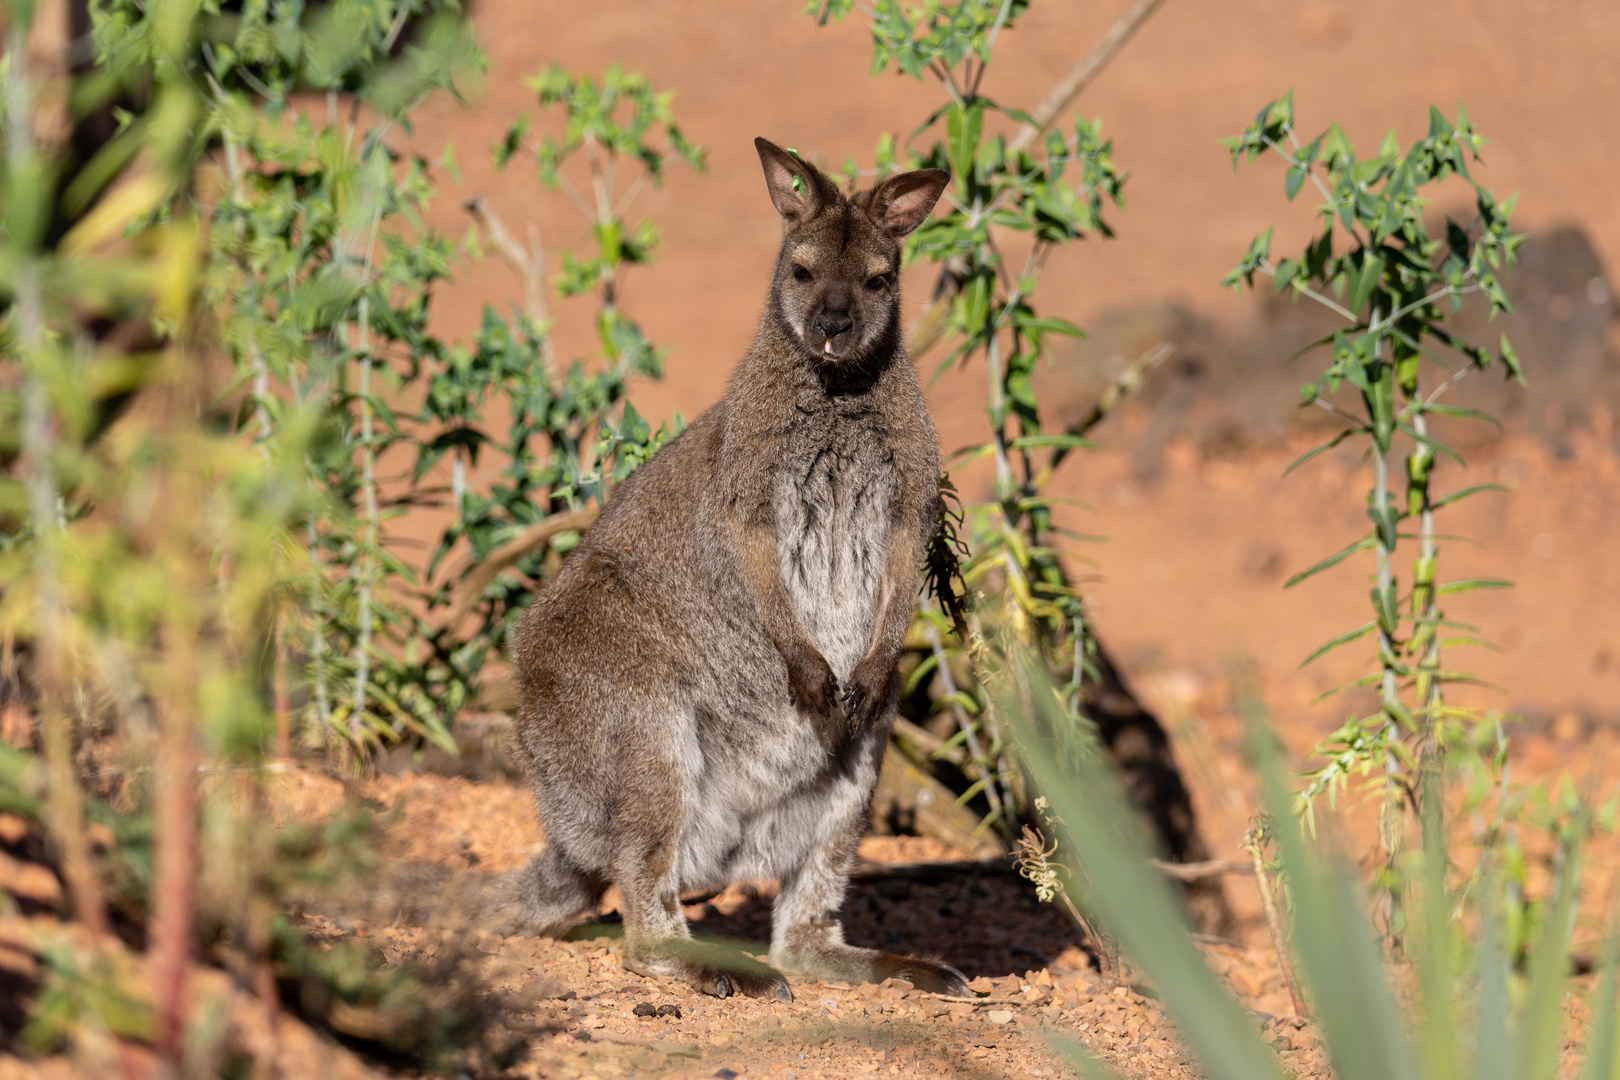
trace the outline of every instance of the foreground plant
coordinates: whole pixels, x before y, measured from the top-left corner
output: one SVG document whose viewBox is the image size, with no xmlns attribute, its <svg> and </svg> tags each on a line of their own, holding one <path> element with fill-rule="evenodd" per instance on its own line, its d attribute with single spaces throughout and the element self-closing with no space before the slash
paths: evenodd
<svg viewBox="0 0 1620 1080">
<path fill-rule="evenodd" d="M 1416 897 L 1410 967 L 1390 971 L 1365 914 L 1364 893 L 1350 865 L 1326 845 L 1308 843 L 1284 780 L 1280 754 L 1253 693 L 1240 694 L 1250 730 L 1250 744 L 1293 902 L 1291 948 L 1305 992 L 1337 1076 L 1347 1080 L 1547 1079 L 1559 1073 L 1564 1044 L 1583 1041 L 1565 1022 L 1564 998 L 1574 990 L 1567 959 L 1583 851 L 1596 812 L 1578 800 L 1553 834 L 1546 895 L 1536 898 L 1540 916 L 1521 953 L 1510 948 L 1527 913 L 1501 849 L 1484 853 L 1478 924 L 1457 922 L 1454 914 L 1460 891 L 1448 876 L 1458 854 L 1448 845 L 1438 769 L 1422 773 L 1422 846 L 1404 864 Z M 1285 1074 L 1245 1012 L 1223 988 L 1187 935 L 1185 916 L 1168 883 L 1143 860 L 1140 829 L 1118 786 L 1093 757 L 1065 752 L 1060 730 L 1068 722 L 1062 692 L 1036 656 L 1007 636 L 995 682 L 995 700 L 1018 733 L 1021 762 L 1051 803 L 1060 840 L 1075 862 L 1069 885 L 1086 915 L 1119 939 L 1124 952 L 1149 979 L 1209 1080 L 1253 1080 Z M 1616 938 L 1611 928 L 1603 954 L 1582 1077 L 1613 1077 L 1617 1063 Z M 1115 1077 L 1115 1071 L 1072 1041 L 1062 1047 L 1083 1076 Z M 1411 985 L 1418 1007 L 1411 1010 L 1391 990 Z M 1473 958 L 1467 970 L 1455 965 L 1458 956 Z M 1460 1001 L 1477 1002 L 1472 1012 L 1457 1008 Z"/>
</svg>

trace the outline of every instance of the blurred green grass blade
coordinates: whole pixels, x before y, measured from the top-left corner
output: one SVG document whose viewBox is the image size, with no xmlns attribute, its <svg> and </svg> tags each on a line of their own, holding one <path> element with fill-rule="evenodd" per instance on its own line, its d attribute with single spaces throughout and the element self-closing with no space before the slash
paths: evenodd
<svg viewBox="0 0 1620 1080">
<path fill-rule="evenodd" d="M 1484 883 L 1480 938 L 1478 953 L 1476 1043 L 1473 1080 L 1513 1080 L 1513 1067 L 1511 1041 L 1509 1032 L 1510 1010 L 1499 898 L 1500 881 L 1494 872 L 1488 872 Z"/>
<path fill-rule="evenodd" d="M 1065 1036 L 1053 1034 L 1048 1036 L 1049 1044 L 1067 1061 L 1072 1065 L 1082 1080 L 1122 1080 L 1121 1075 L 1079 1040 Z"/>
<path fill-rule="evenodd" d="M 1426 1080 L 1456 1080 L 1459 1065 L 1453 1004 L 1454 984 L 1451 962 L 1451 929 L 1446 887 L 1448 860 L 1444 834 L 1444 808 L 1437 764 L 1424 770 L 1422 795 L 1423 877 L 1419 906 L 1422 934 L 1418 959 L 1424 1017 L 1420 1029 L 1420 1051 Z"/>
<path fill-rule="evenodd" d="M 1576 838 L 1564 838 L 1558 847 L 1561 858 L 1553 896 L 1530 963 L 1530 984 L 1520 1023 L 1518 1080 L 1552 1080 L 1557 1071 L 1563 1021 L 1563 999 L 1569 970 L 1568 949 L 1580 876 L 1580 843 L 1578 833 Z"/>
<path fill-rule="evenodd" d="M 995 687 L 1002 712 L 1018 726 L 1023 759 L 1040 791 L 1047 795 L 1058 818 L 1062 849 L 1074 854 L 1090 883 L 1085 896 L 1102 923 L 1118 938 L 1125 952 L 1146 971 L 1209 1080 L 1281 1080 L 1280 1067 L 1246 1014 L 1223 989 L 1187 936 L 1183 912 L 1167 881 L 1149 868 L 1144 854 L 1153 850 L 1113 777 L 1093 755 L 1064 753 L 1057 735 L 1073 722 L 1062 710 L 1052 682 L 1025 651 L 1016 647 Z"/>
<path fill-rule="evenodd" d="M 1341 859 L 1313 859 L 1291 809 L 1291 800 L 1283 782 L 1278 752 L 1253 688 L 1239 686 L 1239 699 L 1249 725 L 1252 751 L 1262 783 L 1263 801 L 1273 819 L 1294 904 L 1294 939 L 1300 969 L 1339 1080 L 1419 1080 L 1421 1073 L 1401 1021 L 1401 1013 L 1386 979 L 1381 955 L 1362 910 L 1363 893 Z"/>
<path fill-rule="evenodd" d="M 1616 975 L 1617 957 L 1620 953 L 1620 936 L 1612 924 L 1606 939 L 1599 970 L 1599 991 L 1597 1001 L 1593 1009 L 1585 1049 L 1585 1059 L 1582 1072 L 1582 1080 L 1614 1080 L 1619 1062 L 1616 1058 Z"/>
</svg>

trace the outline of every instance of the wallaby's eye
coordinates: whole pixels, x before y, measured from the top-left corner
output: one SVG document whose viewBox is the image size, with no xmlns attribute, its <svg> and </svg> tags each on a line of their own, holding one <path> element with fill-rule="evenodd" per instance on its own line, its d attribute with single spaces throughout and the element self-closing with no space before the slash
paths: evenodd
<svg viewBox="0 0 1620 1080">
<path fill-rule="evenodd" d="M 866 289 L 874 293 L 882 291 L 888 284 L 887 276 L 879 274 L 869 278 L 865 283 Z"/>
<path fill-rule="evenodd" d="M 813 276 L 809 270 L 801 265 L 795 265 L 792 272 L 794 279 L 800 282 L 806 282 L 811 281 Z"/>
</svg>

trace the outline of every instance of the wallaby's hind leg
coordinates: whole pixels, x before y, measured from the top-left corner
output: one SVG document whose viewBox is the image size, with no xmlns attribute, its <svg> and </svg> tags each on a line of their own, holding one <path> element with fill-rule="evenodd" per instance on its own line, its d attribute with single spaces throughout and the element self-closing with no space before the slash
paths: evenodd
<svg viewBox="0 0 1620 1080">
<path fill-rule="evenodd" d="M 656 836 L 641 835 L 621 843 L 615 882 L 621 894 L 624 925 L 624 966 L 640 975 L 666 975 L 680 978 L 700 992 L 723 998 L 734 994 L 791 1001 L 793 996 L 781 973 L 734 949 L 692 940 L 679 900 L 679 885 L 673 861 L 678 833 L 671 822 Z"/>
<path fill-rule="evenodd" d="M 906 957 L 845 943 L 839 914 L 847 890 L 850 865 L 867 816 L 871 786 L 853 783 L 837 793 L 822 823 L 819 838 L 800 865 L 782 878 L 781 889 L 773 907 L 771 961 L 785 970 L 821 978 L 876 983 L 892 977 L 906 979 L 923 991 L 959 996 L 974 996 L 960 970 L 938 961 Z"/>
</svg>

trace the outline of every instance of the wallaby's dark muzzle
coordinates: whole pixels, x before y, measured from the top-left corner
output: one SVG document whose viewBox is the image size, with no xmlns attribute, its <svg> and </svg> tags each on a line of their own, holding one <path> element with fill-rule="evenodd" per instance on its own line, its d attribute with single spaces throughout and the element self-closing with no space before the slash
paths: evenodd
<svg viewBox="0 0 1620 1080">
<path fill-rule="evenodd" d="M 853 328 L 853 321 L 846 316 L 823 313 L 815 318 L 813 325 L 816 330 L 826 338 L 831 339 Z"/>
</svg>

